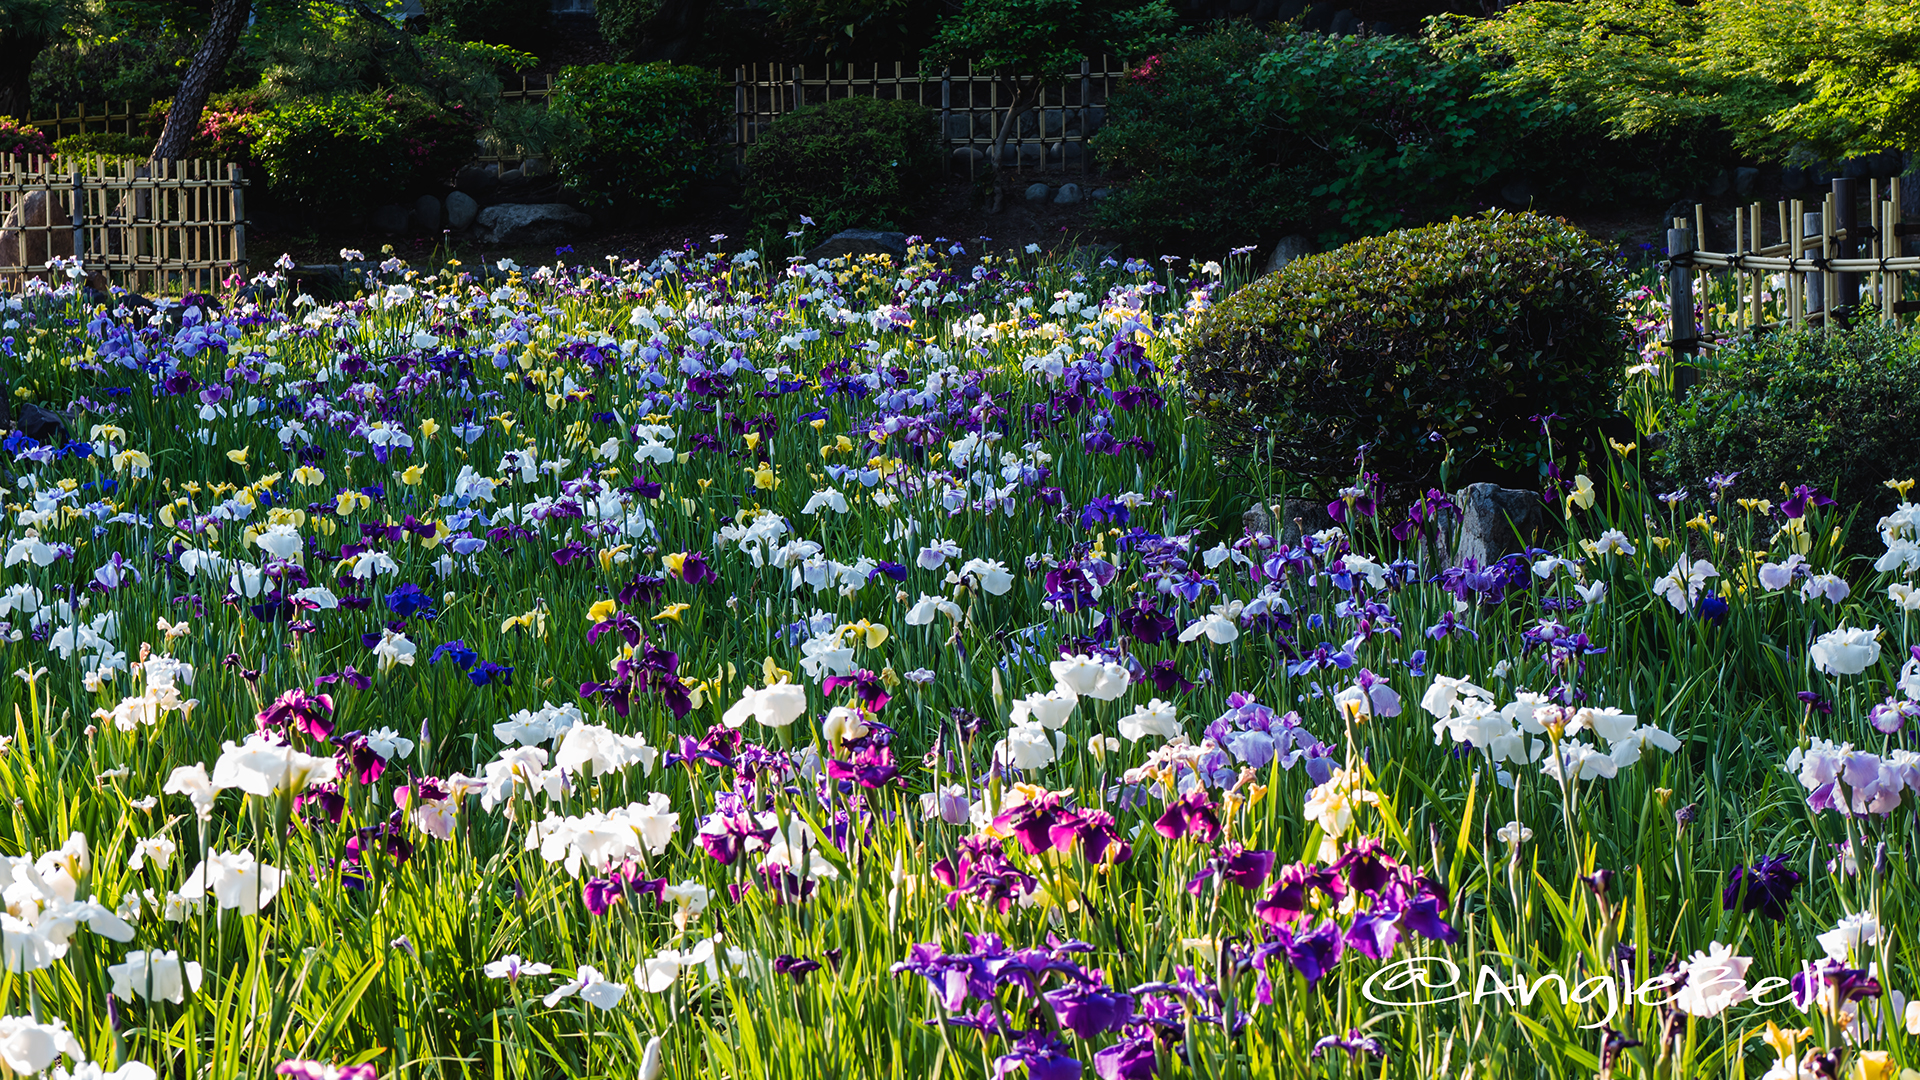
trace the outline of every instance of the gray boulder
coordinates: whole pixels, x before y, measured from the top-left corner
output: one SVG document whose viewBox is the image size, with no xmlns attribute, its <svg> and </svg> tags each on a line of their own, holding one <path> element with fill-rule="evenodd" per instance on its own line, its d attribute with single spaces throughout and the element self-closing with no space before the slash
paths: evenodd
<svg viewBox="0 0 1920 1080">
<path fill-rule="evenodd" d="M 1046 183 L 1035 183 L 1028 186 L 1025 190 L 1025 197 L 1028 202 L 1045 202 L 1051 193 L 1051 189 Z"/>
<path fill-rule="evenodd" d="M 384 233 L 400 233 L 406 231 L 408 223 L 408 210 L 397 204 L 385 204 L 375 208 L 371 214 L 370 223 L 374 230 Z"/>
<path fill-rule="evenodd" d="M 1509 554 L 1522 551 L 1538 539 L 1546 524 L 1546 505 L 1537 492 L 1503 488 L 1491 483 L 1475 483 L 1457 493 L 1455 497 L 1463 512 L 1453 562 L 1458 565 L 1471 558 L 1479 567 L 1485 567 Z"/>
<path fill-rule="evenodd" d="M 464 230 L 473 223 L 479 211 L 479 206 L 476 200 L 465 192 L 456 190 L 448 195 L 445 201 L 447 224 L 449 228 L 457 231 Z"/>
<path fill-rule="evenodd" d="M 1054 194 L 1053 202 L 1057 204 L 1068 205 L 1080 203 L 1084 196 L 1081 188 L 1078 184 L 1066 183 Z"/>
<path fill-rule="evenodd" d="M 969 146 L 955 148 L 952 155 L 952 167 L 955 174 L 972 177 L 982 175 L 987 169 L 987 155 L 979 149 Z"/>
<path fill-rule="evenodd" d="M 1279 542 L 1291 546 L 1298 545 L 1303 536 L 1325 530 L 1339 524 L 1328 514 L 1326 504 L 1313 499 L 1287 498 L 1281 503 L 1268 506 L 1256 502 L 1243 513 L 1242 522 L 1246 534 L 1250 536 L 1262 533 L 1274 536 Z M 1276 510 L 1281 516 L 1275 521 Z"/>
<path fill-rule="evenodd" d="M 1300 235 L 1290 235 L 1280 239 L 1271 254 L 1265 272 L 1270 273 L 1280 269 L 1292 261 L 1312 252 L 1312 245 L 1309 239 Z"/>
<path fill-rule="evenodd" d="M 906 233 L 855 229 L 842 231 L 823 241 L 805 254 L 809 262 L 851 255 L 885 254 L 903 260 L 907 253 Z"/>
<path fill-rule="evenodd" d="M 519 168 L 504 171 L 499 174 L 499 191 L 508 192 L 525 188 L 529 182 Z"/>
<path fill-rule="evenodd" d="M 414 208 L 414 219 L 420 231 L 427 233 L 440 232 L 442 215 L 442 205 L 439 199 L 431 195 L 423 195 L 417 198 Z"/>
<path fill-rule="evenodd" d="M 28 437 L 46 446 L 60 447 L 71 441 L 71 435 L 63 417 L 38 405 L 29 402 L 21 404 L 16 424 L 17 430 Z"/>
<path fill-rule="evenodd" d="M 1111 189 L 1104 187 L 1094 189 L 1088 194 L 1088 198 L 1092 201 L 1103 201 L 1111 195 Z"/>
<path fill-rule="evenodd" d="M 504 204 L 489 207 L 479 212 L 476 221 L 481 230 L 480 241 L 493 244 L 553 243 L 571 239 L 593 223 L 590 216 L 571 206 L 557 204 Z"/>
<path fill-rule="evenodd" d="M 521 174 L 529 180 L 543 178 L 551 175 L 552 170 L 548 162 L 542 158 L 528 158 L 521 163 L 520 170 Z"/>
<path fill-rule="evenodd" d="M 500 186 L 500 171 L 497 163 L 485 163 L 475 162 L 461 167 L 456 174 L 456 188 L 473 196 L 485 196 Z"/>
</svg>

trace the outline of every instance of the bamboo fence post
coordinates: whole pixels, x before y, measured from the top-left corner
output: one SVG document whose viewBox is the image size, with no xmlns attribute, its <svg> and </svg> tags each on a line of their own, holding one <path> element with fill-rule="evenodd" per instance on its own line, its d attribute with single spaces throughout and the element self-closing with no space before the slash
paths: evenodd
<svg viewBox="0 0 1920 1080">
<path fill-rule="evenodd" d="M 1857 257 L 1860 251 L 1857 211 L 1857 180 L 1837 177 L 1832 183 L 1833 216 L 1828 219 L 1834 238 L 1831 257 L 1849 259 Z M 1835 318 L 1845 325 L 1851 322 L 1854 311 L 1859 306 L 1860 274 L 1852 272 L 1835 273 L 1832 283 L 1835 291 L 1828 305 L 1833 309 Z"/>
<path fill-rule="evenodd" d="M 231 186 L 230 202 L 232 226 L 232 257 L 234 264 L 244 272 L 248 264 L 246 253 L 246 220 L 244 212 L 244 188 L 246 183 L 241 164 L 228 164 L 228 173 Z"/>
<path fill-rule="evenodd" d="M 1903 177 L 1896 176 L 1891 180 L 1888 211 L 1888 228 L 1894 256 L 1899 258 L 1903 253 L 1904 243 L 1901 238 L 1901 228 L 1903 189 Z M 1899 321 L 1900 309 L 1903 298 L 1903 273 L 1897 271 L 1891 275 L 1889 303 L 1890 316 L 1897 326 Z"/>
<path fill-rule="evenodd" d="M 85 244 L 84 174 L 76 169 L 70 175 L 70 200 L 69 207 L 72 232 L 73 256 L 84 271 Z M 51 203 L 49 199 L 49 211 L 51 211 Z"/>
<path fill-rule="evenodd" d="M 1670 260 L 1668 277 L 1669 297 L 1669 347 L 1671 351 L 1670 385 L 1676 398 L 1684 398 L 1693 381 L 1691 365 L 1682 362 L 1691 358 L 1697 346 L 1698 333 L 1693 302 L 1691 254 L 1695 249 L 1694 234 L 1684 226 L 1684 219 L 1676 218 L 1667 235 L 1667 246 Z"/>
</svg>

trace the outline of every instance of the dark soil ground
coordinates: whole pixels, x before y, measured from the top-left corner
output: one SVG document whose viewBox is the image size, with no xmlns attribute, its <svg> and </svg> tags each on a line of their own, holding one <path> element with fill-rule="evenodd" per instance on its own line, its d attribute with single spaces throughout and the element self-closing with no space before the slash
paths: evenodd
<svg viewBox="0 0 1920 1080">
<path fill-rule="evenodd" d="M 284 251 L 302 265 L 337 263 L 341 247 L 359 248 L 373 258 L 385 243 L 415 268 L 429 270 L 454 257 L 470 268 L 507 257 L 524 266 L 551 263 L 557 256 L 573 264 L 604 265 L 610 255 L 624 260 L 647 259 L 689 241 L 731 252 L 753 246 L 776 260 L 826 238 L 812 234 L 798 241 L 754 235 L 748 216 L 738 207 L 739 188 L 717 184 L 696 197 L 686 211 L 672 219 L 599 226 L 561 247 L 486 245 L 460 234 L 383 236 L 260 212 L 248 236 L 250 261 L 260 269 Z M 1125 237 L 1097 226 L 1092 201 L 1069 205 L 1024 200 L 1024 187 L 1042 180 L 1054 188 L 1071 181 L 1088 193 L 1112 181 L 1099 175 L 1083 176 L 1077 169 L 1024 173 L 1014 178 L 1000 212 L 990 214 L 991 184 L 957 177 L 935 192 L 922 216 L 907 232 L 962 242 L 971 256 L 1036 244 L 1049 251 L 1081 245 L 1117 245 L 1124 256 L 1154 257 L 1161 252 L 1140 250 Z M 1543 212 L 1558 213 L 1636 260 L 1662 256 L 1669 200 L 1650 200 L 1593 210 L 1540 207 Z"/>
</svg>

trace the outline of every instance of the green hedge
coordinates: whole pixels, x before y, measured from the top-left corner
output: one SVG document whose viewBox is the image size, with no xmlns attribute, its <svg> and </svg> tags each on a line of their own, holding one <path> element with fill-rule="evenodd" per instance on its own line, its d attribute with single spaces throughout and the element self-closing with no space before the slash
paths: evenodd
<svg viewBox="0 0 1920 1080">
<path fill-rule="evenodd" d="M 1739 473 L 1730 491 L 1734 496 L 1779 499 L 1784 485 L 1816 484 L 1848 508 L 1859 508 L 1853 540 L 1863 544 L 1872 537 L 1874 521 L 1899 500 L 1883 483 L 1890 479 L 1911 479 L 1920 469 L 1920 332 L 1870 324 L 1830 333 L 1820 329 L 1779 333 L 1738 343 L 1713 355 L 1686 401 L 1674 407 L 1654 464 L 1669 482 L 1703 492 L 1711 475 Z"/>
<path fill-rule="evenodd" d="M 943 148 L 931 110 L 915 102 L 850 97 L 786 114 L 775 120 L 748 151 L 747 205 L 761 227 L 791 229 L 802 214 L 813 218 L 816 236 L 851 227 L 893 228 L 904 225 L 940 179 Z"/>
<path fill-rule="evenodd" d="M 1493 214 L 1396 232 L 1295 261 L 1229 297 L 1206 314 L 1189 339 L 1183 370 L 1192 406 L 1208 423 L 1214 452 L 1222 461 L 1239 459 L 1322 482 L 1354 475 L 1356 456 L 1365 445 L 1367 466 L 1392 487 L 1424 487 L 1440 480 L 1441 464 L 1451 455 L 1449 482 L 1495 479 L 1532 485 L 1549 459 L 1540 417 L 1558 413 L 1554 426 L 1562 440 L 1614 414 L 1627 354 L 1620 280 L 1593 239 L 1557 218 Z"/>
<path fill-rule="evenodd" d="M 1100 222 L 1153 249 L 1217 255 L 1234 246 L 1269 244 L 1288 233 L 1307 233 L 1323 245 L 1471 211 L 1481 188 L 1518 162 L 1557 111 L 1487 91 L 1486 62 L 1469 50 L 1434 47 L 1410 38 L 1259 31 L 1244 25 L 1231 25 L 1181 43 L 1136 65 L 1112 97 L 1108 121 L 1092 140 L 1095 153 L 1125 178 L 1097 211 Z"/>
<path fill-rule="evenodd" d="M 274 194 L 310 211 L 349 212 L 425 190 L 437 193 L 458 166 L 471 158 L 478 126 L 462 107 L 440 105 L 416 92 L 402 90 L 290 99 L 248 117 L 244 123 L 253 136 L 253 152 L 266 170 Z"/>
<path fill-rule="evenodd" d="M 555 148 L 556 167 L 563 182 L 579 194 L 584 204 L 593 209 L 620 211 L 667 211 L 681 205 L 699 182 L 718 173 L 721 162 L 720 139 L 730 112 L 715 74 L 705 69 L 663 64 L 608 64 L 564 68 L 559 75 L 549 106 L 569 118 L 568 131 Z"/>
<path fill-rule="evenodd" d="M 118 158 L 147 157 L 157 141 L 152 137 L 113 132 L 87 132 L 62 137 L 54 142 L 52 149 L 61 159 Z"/>
</svg>

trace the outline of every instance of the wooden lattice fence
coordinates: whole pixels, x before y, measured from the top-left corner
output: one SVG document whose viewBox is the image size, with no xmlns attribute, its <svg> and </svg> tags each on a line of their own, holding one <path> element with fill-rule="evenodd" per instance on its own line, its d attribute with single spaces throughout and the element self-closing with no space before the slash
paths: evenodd
<svg viewBox="0 0 1920 1080">
<path fill-rule="evenodd" d="M 985 166 L 999 124 L 1012 101 L 1013 84 L 1003 72 L 961 64 L 936 69 L 902 62 L 875 64 L 751 65 L 733 68 L 733 153 L 736 166 L 743 166 L 746 151 L 773 120 L 798 108 L 854 95 L 914 101 L 938 114 L 940 134 L 949 151 L 970 146 L 982 156 L 964 155 L 969 169 Z M 1104 121 L 1107 100 L 1114 83 L 1126 74 L 1126 65 L 1113 57 L 1086 60 L 1048 83 L 1038 105 L 1022 120 L 1007 145 L 1005 163 L 1021 171 L 1046 167 L 1091 168 L 1087 141 Z M 502 101 L 544 103 L 553 94 L 553 76 L 523 76 L 502 91 Z M 515 148 L 491 144 L 479 155 L 481 161 L 512 161 L 520 156 Z"/>
<path fill-rule="evenodd" d="M 245 180 L 238 165 L 202 160 L 160 161 L 94 159 L 89 161 L 34 159 L 23 163 L 0 160 L 0 287 L 15 288 L 27 277 L 46 277 L 52 261 L 78 258 L 81 269 L 140 293 L 168 293 L 216 287 L 231 274 L 244 272 L 246 263 Z"/>
<path fill-rule="evenodd" d="M 1667 234 L 1668 347 L 1674 354 L 1676 387 L 1683 389 L 1691 377 L 1685 363 L 1700 352 L 1742 336 L 1813 325 L 1825 328 L 1872 320 L 1899 322 L 1920 310 L 1920 300 L 1908 300 L 1906 274 L 1920 271 L 1920 257 L 1904 254 L 1908 237 L 1920 237 L 1920 225 L 1902 221 L 1902 178 L 1834 180 L 1830 190 L 1817 198 L 1778 200 L 1770 214 L 1761 202 L 1735 208 L 1729 244 L 1716 251 L 1701 247 L 1710 223 L 1705 209 L 1696 203 L 1693 221 L 1675 217 Z M 1696 272 L 1703 287 L 1718 279 L 1722 289 L 1696 288 Z M 1716 303 L 1710 295 L 1717 291 L 1724 300 Z"/>
</svg>

